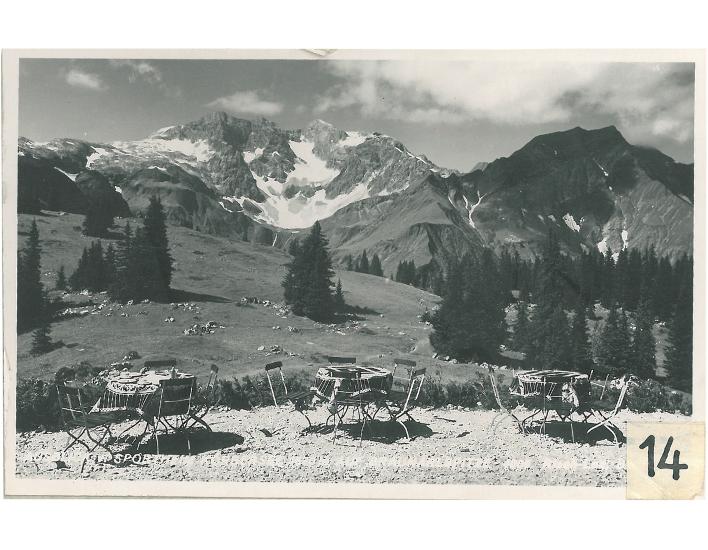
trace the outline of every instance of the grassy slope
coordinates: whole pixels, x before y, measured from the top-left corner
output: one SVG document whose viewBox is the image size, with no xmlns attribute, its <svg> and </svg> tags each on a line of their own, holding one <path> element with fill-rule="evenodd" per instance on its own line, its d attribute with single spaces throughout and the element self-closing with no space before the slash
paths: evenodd
<svg viewBox="0 0 708 550">
<path fill-rule="evenodd" d="M 349 328 L 342 329 L 345 335 L 337 334 L 335 328 L 319 326 L 305 318 L 290 316 L 286 319 L 279 317 L 275 309 L 257 305 L 242 307 L 236 305 L 243 296 L 252 296 L 277 302 L 282 299 L 281 281 L 288 256 L 278 249 L 214 237 L 183 228 L 169 227 L 168 234 L 176 269 L 172 286 L 184 294 L 175 300 L 197 304 L 198 311 L 173 310 L 169 304 L 138 304 L 117 309 L 111 317 L 102 313 L 58 321 L 52 324 L 52 338 L 70 345 L 39 357 L 29 356 L 31 334 L 18 335 L 18 372 L 20 377 L 33 376 L 50 377 L 60 367 L 88 361 L 96 367 L 120 360 L 129 350 L 136 350 L 143 358 L 176 357 L 184 370 L 204 375 L 212 362 L 220 366 L 222 377 L 257 372 L 268 361 L 283 358 L 287 367 L 315 367 L 327 355 L 350 354 L 371 362 L 389 364 L 394 356 L 405 355 L 418 360 L 422 365 L 429 366 L 432 352 L 428 343 L 429 328 L 416 317 L 439 299 L 429 293 L 381 278 L 350 272 L 339 272 L 348 303 L 377 311 L 362 315 L 360 325 L 366 325 L 367 333 Z M 93 240 L 80 234 L 81 215 L 48 213 L 37 218 L 43 250 L 42 259 L 43 281 L 48 288 L 53 288 L 57 269 L 63 262 L 68 276 L 73 271 L 83 248 Z M 184 336 L 181 330 L 195 323 L 205 323 L 212 320 L 226 326 L 210 336 Z M 19 215 L 20 244 L 24 241 L 32 216 Z M 296 356 L 266 356 L 269 346 L 277 345 Z M 468 375 L 462 366 L 441 366 L 457 379 Z M 64 299 L 78 302 L 88 298 L 74 294 Z M 287 326 L 296 327 L 300 332 L 288 332 Z M 174 323 L 163 322 L 169 316 L 176 318 Z M 263 352 L 256 349 L 261 345 L 267 347 Z M 141 222 L 131 219 L 133 226 Z M 134 363 L 142 366 L 142 358 Z M 106 298 L 97 294 L 98 301 Z"/>
</svg>

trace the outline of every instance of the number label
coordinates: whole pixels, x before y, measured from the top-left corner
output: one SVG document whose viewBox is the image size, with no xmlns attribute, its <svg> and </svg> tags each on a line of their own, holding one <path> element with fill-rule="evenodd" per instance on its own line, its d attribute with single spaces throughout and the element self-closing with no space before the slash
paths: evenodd
<svg viewBox="0 0 708 550">
<path fill-rule="evenodd" d="M 658 463 L 655 467 L 655 449 L 656 439 L 654 435 L 649 435 L 639 446 L 640 449 L 647 449 L 647 475 L 653 478 L 656 474 L 656 468 L 672 470 L 672 478 L 678 482 L 681 470 L 687 470 L 689 465 L 680 463 L 680 450 L 674 450 L 673 455 L 673 460 L 670 464 L 667 461 L 674 440 L 673 436 L 669 436 L 667 440 Z"/>
</svg>

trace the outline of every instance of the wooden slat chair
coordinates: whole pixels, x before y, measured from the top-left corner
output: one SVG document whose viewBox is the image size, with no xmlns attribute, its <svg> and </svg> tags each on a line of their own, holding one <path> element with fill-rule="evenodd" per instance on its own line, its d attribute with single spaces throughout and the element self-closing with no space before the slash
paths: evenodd
<svg viewBox="0 0 708 550">
<path fill-rule="evenodd" d="M 114 439 L 109 426 L 123 420 L 125 416 L 118 412 L 90 412 L 90 406 L 84 403 L 81 388 L 70 383 L 63 383 L 56 386 L 59 400 L 61 417 L 64 429 L 68 436 L 67 444 L 64 449 L 64 452 L 77 443 L 81 444 L 90 452 L 94 451 L 97 447 L 101 447 L 113 456 L 112 452 L 108 446 L 109 441 Z M 91 443 L 81 440 L 84 435 Z M 98 436 L 97 431 L 102 433 Z"/>
<path fill-rule="evenodd" d="M 531 417 L 522 420 L 515 415 L 512 408 L 502 400 L 494 370 L 491 366 L 488 368 L 490 381 L 495 400 L 500 409 L 500 413 L 492 419 L 491 426 L 493 427 L 497 419 L 501 415 L 506 415 L 513 419 L 516 423 L 521 433 L 526 433 L 525 426 L 525 421 Z"/>
<path fill-rule="evenodd" d="M 173 379 L 160 380 L 160 388 L 155 396 L 158 400 L 155 416 L 146 418 L 146 422 L 151 426 L 156 443 L 156 453 L 160 455 L 159 440 L 159 433 L 162 429 L 166 435 L 168 432 L 181 433 L 185 435 L 187 442 L 188 453 L 191 454 L 191 443 L 189 437 L 189 424 L 192 400 L 196 389 L 196 378 L 190 378 L 184 379 L 177 378 Z"/>
<path fill-rule="evenodd" d="M 409 431 L 402 418 L 406 417 L 408 420 L 415 421 L 411 415 L 411 411 L 417 407 L 417 403 L 426 374 L 426 368 L 421 368 L 417 369 L 415 361 L 404 359 L 395 359 L 393 377 L 391 389 L 386 396 L 382 404 L 389 415 L 389 420 L 398 423 L 403 427 L 407 440 L 411 440 Z M 407 367 L 405 376 L 401 376 L 399 366 L 403 365 Z"/>
<path fill-rule="evenodd" d="M 192 401 L 192 406 L 190 412 L 190 418 L 189 427 L 193 427 L 197 425 L 202 425 L 208 432 L 212 432 L 211 426 L 203 419 L 214 407 L 218 406 L 221 399 L 220 388 L 218 384 L 218 366 L 212 365 L 210 369 L 210 374 L 207 385 Z"/>
<path fill-rule="evenodd" d="M 312 424 L 306 412 L 307 408 L 316 393 L 313 388 L 291 392 L 288 390 L 284 374 L 282 369 L 283 365 L 282 361 L 275 361 L 265 365 L 265 371 L 274 405 L 278 408 L 285 403 L 290 403 L 294 406 L 295 410 L 303 415 L 308 423 L 308 429 L 312 429 Z M 276 381 L 274 382 L 271 376 L 276 369 L 280 379 L 280 384 Z"/>
<path fill-rule="evenodd" d="M 618 435 L 622 431 L 611 421 L 626 404 L 627 392 L 632 381 L 629 376 L 623 376 L 620 391 L 617 401 L 613 402 L 602 399 L 590 401 L 580 412 L 584 418 L 586 425 L 590 419 L 594 419 L 598 422 L 586 430 L 588 434 L 597 429 L 603 427 L 610 432 L 616 445 L 620 446 Z"/>
</svg>

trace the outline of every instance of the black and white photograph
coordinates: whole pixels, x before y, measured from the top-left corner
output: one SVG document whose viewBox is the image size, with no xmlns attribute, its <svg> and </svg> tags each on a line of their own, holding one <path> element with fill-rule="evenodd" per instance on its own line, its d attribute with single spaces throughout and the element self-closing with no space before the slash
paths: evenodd
<svg viewBox="0 0 708 550">
<path fill-rule="evenodd" d="M 16 113 L 4 112 L 5 475 L 7 492 L 26 495 L 159 495 L 204 496 L 288 496 L 303 485 L 328 496 L 393 495 L 475 497 L 491 489 L 540 497 L 542 491 L 640 498 L 690 498 L 703 493 L 705 346 L 693 325 L 702 322 L 704 251 L 705 183 L 694 169 L 697 134 L 703 138 L 704 55 L 694 51 L 614 52 L 355 51 L 145 52 L 138 54 L 86 52 L 4 51 L 3 92 L 14 94 Z M 675 489 L 644 489 L 646 475 Z"/>
</svg>

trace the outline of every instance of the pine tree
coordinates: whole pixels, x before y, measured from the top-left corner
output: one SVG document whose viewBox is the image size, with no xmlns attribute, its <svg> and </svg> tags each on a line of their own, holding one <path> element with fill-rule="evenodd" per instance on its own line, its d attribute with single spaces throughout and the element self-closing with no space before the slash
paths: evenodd
<svg viewBox="0 0 708 550">
<path fill-rule="evenodd" d="M 48 323 L 44 322 L 33 332 L 33 336 L 30 353 L 33 355 L 40 355 L 52 351 L 54 346 L 50 334 L 50 327 Z"/>
<path fill-rule="evenodd" d="M 128 265 L 130 260 L 131 246 L 133 239 L 133 233 L 129 222 L 125 225 L 123 237 L 117 246 L 115 262 L 116 270 L 115 277 L 108 289 L 111 299 L 122 302 L 130 300 L 132 279 L 128 270 Z"/>
<path fill-rule="evenodd" d="M 589 374 L 594 366 L 587 328 L 587 318 L 585 309 L 582 305 L 578 305 L 576 309 L 571 329 L 570 339 L 571 343 L 570 356 L 571 354 L 571 366 L 573 371 Z"/>
<path fill-rule="evenodd" d="M 370 264 L 368 272 L 372 275 L 383 277 L 383 272 L 379 256 L 375 253 Z"/>
<path fill-rule="evenodd" d="M 41 248 L 39 240 L 39 232 L 35 220 L 33 220 L 25 247 L 18 254 L 17 291 L 17 317 L 18 331 L 24 331 L 37 325 L 43 321 L 48 313 L 47 308 L 47 299 L 41 279 Z"/>
<path fill-rule="evenodd" d="M 636 326 L 633 339 L 631 351 L 631 369 L 633 373 L 645 379 L 654 377 L 656 366 L 656 342 L 652 332 L 653 326 L 653 319 L 649 296 L 645 295 L 640 303 L 636 318 Z"/>
<path fill-rule="evenodd" d="M 104 289 L 110 288 L 115 282 L 117 275 L 117 266 L 116 253 L 112 243 L 110 243 L 106 249 L 104 260 Z"/>
<path fill-rule="evenodd" d="M 335 304 L 332 289 L 333 284 L 331 279 L 334 274 L 331 258 L 328 248 L 328 241 L 322 232 L 320 222 L 315 222 L 311 231 L 304 241 L 298 253 L 287 267 L 287 272 L 282 284 L 286 302 L 292 306 L 293 312 L 297 315 L 304 315 L 314 320 L 321 321 L 330 320 L 333 316 Z"/>
<path fill-rule="evenodd" d="M 65 268 L 63 264 L 59 268 L 57 275 L 55 286 L 55 290 L 65 290 L 67 287 L 67 281 L 65 273 Z"/>
<path fill-rule="evenodd" d="M 87 236 L 101 237 L 106 235 L 108 229 L 113 226 L 114 222 L 111 206 L 107 198 L 102 197 L 91 202 L 88 207 L 83 223 L 83 234 Z"/>
<path fill-rule="evenodd" d="M 158 197 L 152 196 L 145 215 L 144 222 L 144 235 L 146 240 L 145 245 L 151 247 L 157 261 L 159 277 L 158 281 L 160 285 L 160 293 L 166 295 L 170 287 L 173 270 L 173 260 L 169 252 L 169 246 L 166 227 L 166 217 L 162 203 Z"/>
<path fill-rule="evenodd" d="M 669 326 L 668 344 L 666 352 L 665 368 L 668 370 L 670 379 L 673 385 L 679 389 L 692 392 L 692 380 L 693 364 L 692 359 L 693 337 L 693 277 L 691 271 L 686 270 L 683 275 L 683 279 L 671 322 Z"/>
<path fill-rule="evenodd" d="M 366 252 L 366 250 L 364 250 L 357 263 L 357 272 L 368 274 L 370 271 L 370 267 Z"/>
<path fill-rule="evenodd" d="M 622 375 L 631 372 L 631 340 L 628 327 L 626 313 L 617 306 L 610 308 L 608 316 L 602 329 L 597 359 L 598 366 L 602 372 L 614 375 Z"/>
<path fill-rule="evenodd" d="M 352 258 L 352 256 L 348 254 L 345 258 L 344 261 L 344 266 L 345 270 L 350 271 L 354 271 L 354 266 Z"/>
<path fill-rule="evenodd" d="M 161 270 L 159 259 L 155 254 L 155 249 L 144 228 L 140 228 L 136 231 L 131 243 L 126 273 L 130 275 L 126 278 L 128 282 L 127 288 L 128 292 L 126 298 L 136 301 L 146 299 L 162 300 L 166 299 L 168 290 L 164 286 L 164 274 Z"/>
<path fill-rule="evenodd" d="M 515 350 L 522 352 L 525 352 L 529 338 L 529 316 L 528 305 L 526 301 L 519 301 L 517 309 L 517 317 L 514 329 L 514 337 L 513 342 Z"/>
<path fill-rule="evenodd" d="M 346 305 L 344 300 L 343 291 L 340 278 L 338 279 L 336 287 L 335 296 L 334 298 L 336 310 L 342 312 Z"/>
</svg>

